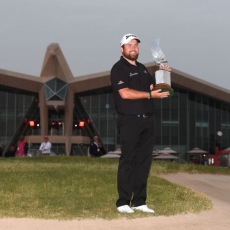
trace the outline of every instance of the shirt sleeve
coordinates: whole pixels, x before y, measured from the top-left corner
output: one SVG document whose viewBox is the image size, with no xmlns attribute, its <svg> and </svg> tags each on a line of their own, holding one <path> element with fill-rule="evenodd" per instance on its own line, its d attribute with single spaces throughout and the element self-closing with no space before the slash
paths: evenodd
<svg viewBox="0 0 230 230">
<path fill-rule="evenodd" d="M 129 88 L 129 77 L 127 73 L 123 70 L 121 66 L 117 65 L 116 67 L 115 65 L 111 71 L 111 82 L 114 90 L 117 91 L 124 88 Z"/>
<path fill-rule="evenodd" d="M 40 146 L 39 150 L 44 151 L 51 150 L 52 145 L 51 144 L 50 142 L 45 143 L 43 142 Z"/>
<path fill-rule="evenodd" d="M 39 150 L 42 150 L 42 147 L 43 143 L 42 143 L 39 148 Z"/>
<path fill-rule="evenodd" d="M 47 141 L 46 146 L 44 150 L 50 150 L 51 148 L 51 144 L 52 143 L 48 142 Z"/>
</svg>

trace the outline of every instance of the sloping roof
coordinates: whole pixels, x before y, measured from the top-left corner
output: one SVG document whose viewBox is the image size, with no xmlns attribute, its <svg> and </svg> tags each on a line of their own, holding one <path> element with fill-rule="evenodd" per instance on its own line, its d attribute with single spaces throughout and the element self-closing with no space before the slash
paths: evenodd
<svg viewBox="0 0 230 230">
<path fill-rule="evenodd" d="M 29 75 L 19 73 L 11 71 L 0 69 L 0 84 L 2 85 L 11 87 L 19 89 L 24 90 L 35 92 L 39 92 L 39 91 L 43 85 L 43 83 L 41 79 L 37 77 Z"/>
<path fill-rule="evenodd" d="M 66 60 L 61 50 L 61 49 L 57 43 L 53 43 L 48 46 L 46 51 L 40 77 L 41 78 L 37 77 L 28 75 L 0 69 L 0 84 L 16 88 L 30 91 L 37 92 L 41 89 L 43 83 L 52 78 L 57 77 L 67 82 L 74 93 L 83 92 L 106 87 L 111 86 L 110 77 L 110 71 L 108 71 L 92 74 L 82 76 L 74 77 L 73 76 Z M 172 68 L 171 79 L 171 85 L 175 87 L 183 88 L 189 90 L 229 103 L 230 99 L 230 91 L 222 88 L 215 85 Z M 154 73 L 158 68 L 154 62 L 146 63 L 145 65 L 150 73 Z"/>
<path fill-rule="evenodd" d="M 172 68 L 171 79 L 171 85 L 179 88 L 183 88 L 187 90 L 193 91 L 219 100 L 224 101 L 229 103 L 230 99 L 230 91 L 195 77 L 180 71 Z M 88 91 L 104 87 L 111 86 L 110 77 L 110 71 L 76 77 L 71 82 L 71 86 L 75 92 L 81 92 Z M 158 68 L 154 62 L 146 63 L 145 65 L 150 73 L 154 73 Z"/>
<path fill-rule="evenodd" d="M 59 45 L 56 43 L 51 43 L 47 48 L 45 55 L 41 72 L 40 77 L 45 78 L 43 79 L 57 77 L 66 82 L 69 82 L 74 78 L 72 73 L 64 56 Z"/>
<path fill-rule="evenodd" d="M 219 99 L 223 101 L 229 102 L 230 100 L 230 91 L 220 87 L 208 82 L 185 73 L 175 69 L 172 70 L 171 79 L 172 83 L 176 85 L 177 86 L 191 90 L 199 93 L 204 94 L 211 97 Z"/>
</svg>

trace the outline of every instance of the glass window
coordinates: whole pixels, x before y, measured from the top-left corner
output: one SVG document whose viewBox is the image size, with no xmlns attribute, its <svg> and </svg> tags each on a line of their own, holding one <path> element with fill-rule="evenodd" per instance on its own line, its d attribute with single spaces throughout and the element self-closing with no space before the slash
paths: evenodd
<svg viewBox="0 0 230 230">
<path fill-rule="evenodd" d="M 55 78 L 45 83 L 45 90 L 46 100 L 61 100 L 65 101 L 66 97 L 67 90 L 67 86 L 66 82 L 63 81 L 58 78 Z"/>
<path fill-rule="evenodd" d="M 20 94 L 17 94 L 16 97 L 16 115 L 22 117 L 24 114 L 24 108 L 25 110 L 24 103 L 24 97 L 25 99 L 24 95 Z"/>
<path fill-rule="evenodd" d="M 7 104 L 7 115 L 10 116 L 14 116 L 15 114 L 16 107 L 15 106 L 15 94 L 13 93 L 8 93 Z"/>
<path fill-rule="evenodd" d="M 55 95 L 54 91 L 52 91 L 49 87 L 45 87 L 45 90 L 46 100 L 48 100 Z"/>
<path fill-rule="evenodd" d="M 0 128 L 1 126 L 0 133 L 1 138 L 2 137 L 6 137 L 7 134 L 6 131 L 7 130 L 6 123 L 7 120 L 6 117 L 2 117 L 4 116 L 0 117 Z"/>
<path fill-rule="evenodd" d="M 56 79 L 57 78 L 53 79 L 45 83 L 45 86 L 49 86 L 47 87 L 50 88 L 54 93 L 56 90 Z"/>
<path fill-rule="evenodd" d="M 84 98 L 84 95 L 81 99 L 82 103 L 86 110 L 90 113 L 90 96 L 85 96 Z"/>
<path fill-rule="evenodd" d="M 63 101 L 65 101 L 67 92 L 67 86 L 66 86 L 60 90 L 57 94 Z"/>
<path fill-rule="evenodd" d="M 222 103 L 203 95 L 182 89 L 174 88 L 174 94 L 171 98 L 160 100 L 156 99 L 154 100 L 155 108 L 155 118 L 156 122 L 155 126 L 156 130 L 155 149 L 157 148 L 170 147 L 184 152 L 178 154 L 182 157 L 186 159 L 185 152 L 195 147 L 199 147 L 208 151 L 213 150 L 217 140 L 216 129 L 218 124 L 217 119 L 217 113 L 219 113 L 219 124 L 223 132 L 229 137 L 230 135 L 230 108 L 228 104 L 223 105 Z M 92 120 L 92 125 L 95 129 L 91 130 L 94 135 L 94 131 L 99 134 L 104 144 L 109 148 L 113 149 L 120 147 L 120 137 L 117 132 L 116 123 L 116 119 L 117 115 L 115 111 L 112 90 L 108 88 L 82 93 L 80 97 L 82 104 L 87 113 L 83 116 L 88 117 Z M 222 140 L 222 144 L 230 146 L 229 139 L 224 137 Z M 79 104 L 76 99 L 75 106 L 79 105 Z M 77 114 L 81 110 L 78 106 Z M 219 103 L 220 107 L 215 105 Z"/>
<path fill-rule="evenodd" d="M 0 116 L 4 116 L 6 115 L 7 103 L 7 92 L 4 92 L 0 91 Z"/>
<path fill-rule="evenodd" d="M 110 106 L 107 101 L 107 94 L 101 94 L 100 97 L 100 116 L 102 117 L 107 116 L 108 110 Z"/>
<path fill-rule="evenodd" d="M 188 128 L 187 111 L 188 100 L 187 97 L 187 92 L 182 90 L 181 89 L 179 96 L 179 128 L 180 140 L 180 144 L 185 145 L 187 144 L 187 132 Z"/>
<path fill-rule="evenodd" d="M 7 120 L 6 124 L 7 128 L 7 136 L 13 136 L 16 129 L 15 124 L 15 119 L 12 115 L 12 117 L 8 117 Z"/>
<path fill-rule="evenodd" d="M 99 128 L 100 132 L 99 132 L 101 137 L 107 137 L 107 127 L 108 129 L 107 123 L 107 119 L 102 117 L 100 120 L 100 130 Z"/>
<path fill-rule="evenodd" d="M 197 147 L 196 145 L 195 136 L 196 138 L 195 121 L 196 121 L 195 118 L 196 109 L 195 104 L 195 94 L 193 93 L 189 93 L 189 98 L 188 107 L 189 105 L 188 114 L 188 125 L 189 127 L 188 134 L 190 138 L 189 142 L 188 149 L 194 149 L 192 148 Z"/>
<path fill-rule="evenodd" d="M 56 87 L 55 91 L 57 92 L 62 88 L 65 86 L 67 86 L 66 82 L 65 82 L 58 78 L 54 79 L 56 80 L 55 84 L 56 82 Z"/>
</svg>

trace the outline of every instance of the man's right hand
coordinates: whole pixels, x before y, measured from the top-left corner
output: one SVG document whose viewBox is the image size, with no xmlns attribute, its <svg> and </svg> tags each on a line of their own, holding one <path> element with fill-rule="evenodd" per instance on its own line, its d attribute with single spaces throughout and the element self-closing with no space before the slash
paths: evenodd
<svg viewBox="0 0 230 230">
<path fill-rule="evenodd" d="M 151 98 L 165 98 L 169 96 L 169 92 L 161 92 L 161 89 L 159 89 L 151 91 Z"/>
</svg>

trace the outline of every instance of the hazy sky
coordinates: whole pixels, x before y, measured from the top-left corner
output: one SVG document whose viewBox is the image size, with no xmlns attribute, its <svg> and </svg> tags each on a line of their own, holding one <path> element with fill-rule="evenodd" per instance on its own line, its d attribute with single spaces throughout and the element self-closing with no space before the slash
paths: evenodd
<svg viewBox="0 0 230 230">
<path fill-rule="evenodd" d="M 160 45 L 170 65 L 174 68 L 227 89 L 229 89 L 230 83 L 229 67 L 230 63 L 230 0 L 142 0 L 26 0 L 0 0 L 0 69 L 4 69 L 39 76 L 47 46 L 51 43 L 59 43 L 71 70 L 74 76 L 78 76 L 110 70 L 112 66 L 120 57 L 119 43 L 123 35 L 127 33 L 134 33 L 141 39 L 139 61 L 145 63 L 153 61 L 150 50 L 152 36 L 160 38 Z"/>
</svg>

